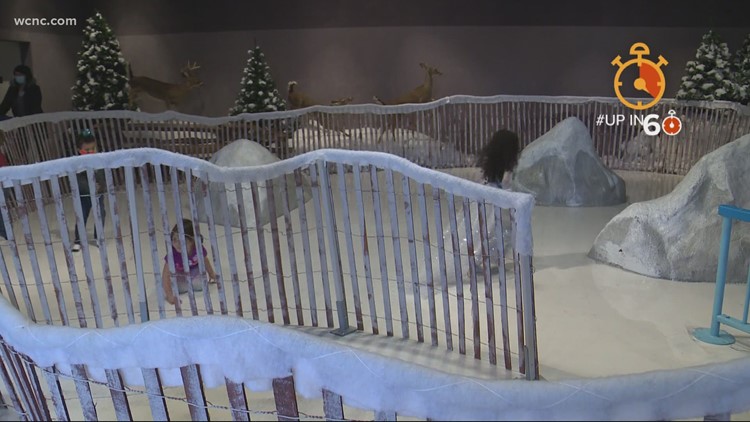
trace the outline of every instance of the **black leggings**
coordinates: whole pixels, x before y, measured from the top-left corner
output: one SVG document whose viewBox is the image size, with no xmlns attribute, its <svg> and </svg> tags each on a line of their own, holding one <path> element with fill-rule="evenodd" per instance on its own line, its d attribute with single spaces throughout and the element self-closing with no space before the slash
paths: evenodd
<svg viewBox="0 0 750 422">
<path fill-rule="evenodd" d="M 81 205 L 84 221 L 84 226 L 85 226 L 92 208 L 92 203 L 90 194 L 85 196 L 81 196 Z M 101 220 L 103 226 L 106 213 L 106 210 L 104 206 L 104 195 L 102 194 L 97 195 L 99 208 L 101 213 Z M 80 243 L 80 238 L 77 224 L 75 224 L 75 243 Z M 98 239 L 97 238 L 96 226 L 94 229 L 94 239 Z"/>
</svg>

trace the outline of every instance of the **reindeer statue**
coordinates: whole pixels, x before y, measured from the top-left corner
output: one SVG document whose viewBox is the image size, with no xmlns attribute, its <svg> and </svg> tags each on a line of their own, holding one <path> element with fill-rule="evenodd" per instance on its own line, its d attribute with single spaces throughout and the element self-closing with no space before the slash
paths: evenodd
<svg viewBox="0 0 750 422">
<path fill-rule="evenodd" d="M 319 104 L 319 103 L 311 99 L 311 98 L 295 89 L 298 84 L 295 80 L 288 82 L 287 102 L 289 106 L 289 109 L 296 109 L 310 107 Z"/>
<path fill-rule="evenodd" d="M 383 105 L 394 105 L 407 104 L 426 103 L 434 100 L 433 97 L 433 77 L 442 75 L 442 73 L 435 67 L 430 66 L 424 63 L 419 63 L 419 66 L 424 69 L 426 73 L 424 82 L 410 91 L 393 100 L 387 101 L 381 100 L 378 96 L 373 96 L 373 100 L 377 103 Z M 385 129 L 378 138 L 377 142 L 380 143 L 385 131 Z M 391 128 L 395 140 L 395 126 Z M 394 123 L 396 119 L 388 119 Z"/>
<path fill-rule="evenodd" d="M 189 92 L 193 89 L 200 86 L 204 83 L 198 79 L 194 72 L 201 67 L 196 64 L 188 61 L 187 65 L 181 69 L 181 74 L 183 78 L 182 83 L 176 84 L 164 82 L 143 76 L 133 76 L 132 71 L 129 66 L 130 101 L 132 105 L 136 103 L 136 99 L 140 93 L 145 93 L 154 98 L 164 101 L 167 108 L 171 110 L 174 106 L 182 103 Z"/>
<path fill-rule="evenodd" d="M 393 105 L 419 103 L 424 103 L 432 101 L 433 77 L 442 75 L 442 73 L 436 68 L 423 63 L 418 64 L 426 71 L 425 79 L 424 83 L 416 87 L 407 93 L 397 98 L 390 101 L 384 101 L 376 96 L 372 97 L 376 103 L 383 105 Z"/>
</svg>

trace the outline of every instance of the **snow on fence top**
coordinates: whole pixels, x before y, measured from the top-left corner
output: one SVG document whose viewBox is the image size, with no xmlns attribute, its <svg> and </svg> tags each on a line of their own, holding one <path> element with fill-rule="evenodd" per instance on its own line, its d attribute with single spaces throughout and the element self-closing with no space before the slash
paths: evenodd
<svg viewBox="0 0 750 422">
<path fill-rule="evenodd" d="M 126 384 L 137 386 L 144 384 L 140 368 L 159 368 L 163 386 L 182 386 L 180 367 L 199 363 L 205 387 L 211 388 L 224 386 L 224 377 L 258 390 L 269 390 L 272 379 L 294 375 L 296 388 L 304 397 L 319 398 L 323 388 L 340 395 L 348 405 L 440 420 L 470 419 L 479 420 L 670 420 L 715 414 L 739 413 L 750 409 L 746 399 L 750 393 L 750 358 L 719 364 L 683 369 L 595 379 L 576 379 L 556 382 L 511 380 L 493 381 L 449 374 L 398 360 L 350 348 L 339 343 L 271 324 L 229 316 L 205 316 L 162 320 L 116 328 L 98 329 L 36 325 L 0 296 L 0 333 L 6 343 L 42 367 L 55 365 L 65 374 L 73 364 L 85 364 L 92 379 L 106 383 L 105 369 L 119 369 Z"/>
<path fill-rule="evenodd" d="M 234 116 L 212 117 L 189 115 L 173 111 L 158 113 L 147 113 L 121 110 L 111 111 L 79 112 L 62 112 L 46 113 L 10 119 L 0 122 L 0 130 L 12 130 L 29 124 L 45 122 L 60 122 L 65 120 L 89 117 L 94 115 L 98 118 L 129 118 L 144 122 L 173 120 L 188 121 L 209 125 L 217 125 L 235 121 L 252 121 L 268 119 L 291 118 L 302 116 L 312 112 L 323 112 L 335 114 L 399 114 L 434 109 L 447 104 L 487 104 L 511 102 L 530 102 L 560 104 L 581 104 L 593 102 L 612 104 L 621 104 L 618 98 L 600 97 L 554 96 L 515 96 L 511 95 L 479 96 L 457 95 L 439 99 L 430 103 L 387 106 L 375 104 L 353 104 L 338 106 L 318 105 L 302 109 L 248 114 L 242 114 Z M 679 101 L 681 105 L 710 109 L 731 109 L 744 116 L 750 116 L 750 106 L 724 101 Z M 665 104 L 678 103 L 675 99 L 663 99 L 659 102 Z"/>
<path fill-rule="evenodd" d="M 227 168 L 217 166 L 207 161 L 158 149 L 142 148 L 71 157 L 38 163 L 0 168 L 0 185 L 11 188 L 14 180 L 29 183 L 36 178 L 43 181 L 55 176 L 78 173 L 90 169 L 137 167 L 147 164 L 175 166 L 181 168 L 189 168 L 198 176 L 205 174 L 211 182 L 234 183 L 260 182 L 292 173 L 296 169 L 322 161 L 364 166 L 371 165 L 396 171 L 417 182 L 430 185 L 450 193 L 477 201 L 483 201 L 505 209 L 514 209 L 518 228 L 516 232 L 516 249 L 519 254 L 532 255 L 531 216 L 534 200 L 532 195 L 502 190 L 480 184 L 448 174 L 421 167 L 401 157 L 379 152 L 326 149 L 313 151 L 271 164 L 252 167 L 252 173 L 241 167 Z"/>
</svg>

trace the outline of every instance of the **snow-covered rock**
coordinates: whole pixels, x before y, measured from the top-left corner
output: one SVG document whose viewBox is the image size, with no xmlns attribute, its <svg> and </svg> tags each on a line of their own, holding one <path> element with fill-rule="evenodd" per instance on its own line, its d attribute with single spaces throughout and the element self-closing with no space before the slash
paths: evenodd
<svg viewBox="0 0 750 422">
<path fill-rule="evenodd" d="M 750 135 L 746 135 L 705 156 L 693 167 L 680 184 L 668 195 L 649 201 L 633 204 L 612 219 L 597 237 L 589 253 L 589 257 L 644 275 L 675 280 L 710 282 L 715 280 L 718 263 L 719 243 L 721 237 L 722 219 L 718 214 L 718 205 L 729 204 L 750 209 L 750 159 Z M 728 270 L 728 282 L 742 282 L 746 280 L 750 255 L 750 223 L 738 223 L 733 227 Z"/>
<path fill-rule="evenodd" d="M 585 124 L 575 117 L 571 117 L 564 120 L 530 144 L 522 151 L 514 176 L 512 185 L 514 190 L 535 194 L 537 204 L 551 206 L 606 206 L 619 204 L 625 202 L 625 185 L 623 180 L 603 164 L 594 148 L 591 136 Z"/>
<path fill-rule="evenodd" d="M 223 167 L 249 167 L 270 164 L 281 160 L 260 144 L 246 139 L 241 139 L 233 142 L 215 153 L 209 161 L 214 164 Z M 239 212 L 235 184 L 211 183 L 209 187 L 209 191 L 215 224 L 224 224 L 225 213 L 228 214 L 230 224 L 234 227 L 240 227 Z M 269 204 L 267 182 L 257 183 L 258 191 L 258 203 L 260 221 L 262 225 L 269 222 L 270 212 L 270 207 L 274 205 L 277 218 L 283 215 L 282 192 L 279 187 L 281 179 L 275 179 L 273 183 L 275 204 Z M 244 208 L 249 228 L 254 228 L 256 223 L 256 216 L 250 183 L 242 183 Z M 293 175 L 288 175 L 286 182 L 288 201 L 290 210 L 296 209 L 299 204 L 295 193 L 292 189 L 296 184 Z M 199 221 L 204 222 L 208 221 L 203 201 L 198 199 L 197 206 Z M 311 198 L 309 182 L 303 175 L 304 195 L 305 202 Z M 196 198 L 202 198 L 202 194 L 196 191 Z M 196 183 L 194 190 L 201 189 L 200 185 Z"/>
</svg>

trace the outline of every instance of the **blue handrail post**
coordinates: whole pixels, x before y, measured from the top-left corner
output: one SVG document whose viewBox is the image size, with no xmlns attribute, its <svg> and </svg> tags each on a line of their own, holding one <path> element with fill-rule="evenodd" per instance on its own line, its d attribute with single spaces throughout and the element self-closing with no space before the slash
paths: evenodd
<svg viewBox="0 0 750 422">
<path fill-rule="evenodd" d="M 715 294 L 712 314 L 711 331 L 711 335 L 715 337 L 719 337 L 720 322 L 719 324 L 718 317 L 722 312 L 726 280 L 727 268 L 731 235 L 732 227 L 732 219 L 728 217 L 723 218 L 722 234 L 720 246 L 720 252 L 716 280 Z"/>
<path fill-rule="evenodd" d="M 726 281 L 733 217 L 739 217 L 742 221 L 747 221 L 747 210 L 723 205 L 719 207 L 719 214 L 723 217 L 722 234 L 720 245 L 720 251 L 717 271 L 714 301 L 712 315 L 711 326 L 709 329 L 703 328 L 696 329 L 692 332 L 696 339 L 710 344 L 721 345 L 727 345 L 732 344 L 736 341 L 733 336 L 720 329 L 721 320 L 728 323 L 733 322 L 730 320 L 738 321 L 730 317 L 722 317 L 722 312 Z M 742 318 L 746 321 L 747 315 L 746 309 Z M 748 290 L 747 298 L 750 298 L 750 290 Z M 750 283 L 750 276 L 747 281 Z M 736 324 L 729 324 L 735 327 Z M 747 328 L 742 327 L 743 330 Z"/>
</svg>

